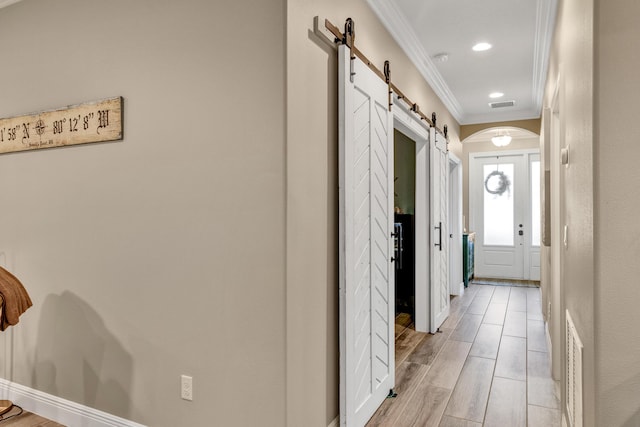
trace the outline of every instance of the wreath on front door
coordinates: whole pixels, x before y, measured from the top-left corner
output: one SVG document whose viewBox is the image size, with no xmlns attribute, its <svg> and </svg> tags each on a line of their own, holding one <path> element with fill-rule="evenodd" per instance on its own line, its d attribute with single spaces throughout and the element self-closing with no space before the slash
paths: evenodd
<svg viewBox="0 0 640 427">
<path fill-rule="evenodd" d="M 504 172 L 496 170 L 490 173 L 484 181 L 484 185 L 487 192 L 491 194 L 500 196 L 509 190 L 511 184 L 509 179 Z"/>
</svg>

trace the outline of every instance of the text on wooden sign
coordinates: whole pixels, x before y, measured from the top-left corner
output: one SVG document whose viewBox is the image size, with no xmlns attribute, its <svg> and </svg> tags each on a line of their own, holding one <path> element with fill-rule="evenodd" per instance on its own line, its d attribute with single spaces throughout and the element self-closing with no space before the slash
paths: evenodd
<svg viewBox="0 0 640 427">
<path fill-rule="evenodd" d="M 21 151 L 118 140 L 122 139 L 122 96 L 103 100 L 79 104 L 56 110 L 40 112 L 16 117 L 0 119 L 0 153 L 5 153 Z"/>
</svg>

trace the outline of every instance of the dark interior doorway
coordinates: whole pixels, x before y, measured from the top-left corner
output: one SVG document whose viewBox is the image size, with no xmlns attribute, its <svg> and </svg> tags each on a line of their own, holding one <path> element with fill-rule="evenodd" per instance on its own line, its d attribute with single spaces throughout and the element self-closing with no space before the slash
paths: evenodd
<svg viewBox="0 0 640 427">
<path fill-rule="evenodd" d="M 395 225 L 394 229 L 395 239 L 395 265 L 396 323 L 406 326 L 412 325 L 415 319 L 415 193 L 416 171 L 416 142 L 395 129 L 394 136 L 394 191 Z"/>
</svg>

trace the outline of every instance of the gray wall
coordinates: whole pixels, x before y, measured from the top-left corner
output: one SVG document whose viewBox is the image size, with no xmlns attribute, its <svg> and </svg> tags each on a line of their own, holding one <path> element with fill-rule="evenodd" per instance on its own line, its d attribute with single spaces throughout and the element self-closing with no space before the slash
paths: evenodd
<svg viewBox="0 0 640 427">
<path fill-rule="evenodd" d="M 596 259 L 595 270 L 595 337 L 597 360 L 596 381 L 598 385 L 596 425 L 605 425 L 630 427 L 640 425 L 640 343 L 638 328 L 640 321 L 640 289 L 638 285 L 640 248 L 638 241 L 640 226 L 636 213 L 640 207 L 638 188 L 640 184 L 640 172 L 638 168 L 640 131 L 638 96 L 640 92 L 640 78 L 637 71 L 640 66 L 637 43 L 640 38 L 638 19 L 640 15 L 640 2 L 629 0 L 610 2 L 595 0 L 596 15 L 595 72 L 594 92 L 596 101 L 594 135 L 594 205 L 595 227 L 594 234 Z"/>
<path fill-rule="evenodd" d="M 544 102 L 545 107 L 551 106 L 556 86 L 560 88 L 558 94 L 559 103 L 560 141 L 551 142 L 550 150 L 559 153 L 561 146 L 570 145 L 570 164 L 568 168 L 561 168 L 562 177 L 556 181 L 552 180 L 552 185 L 559 185 L 560 216 L 552 205 L 552 224 L 558 223 L 560 231 L 566 223 L 568 227 L 568 247 L 551 247 L 550 252 L 560 251 L 559 301 L 551 300 L 553 308 L 560 304 L 561 326 L 559 333 L 564 330 L 565 309 L 569 311 L 584 346 L 583 359 L 584 375 L 584 425 L 588 427 L 606 425 L 620 425 L 609 421 L 599 423 L 596 418 L 596 395 L 598 385 L 595 378 L 597 355 L 595 340 L 595 320 L 601 314 L 594 310 L 594 293 L 597 285 L 594 279 L 594 264 L 597 256 L 594 252 L 594 224 L 597 211 L 594 202 L 594 169 L 598 167 L 594 160 L 594 115 L 597 105 L 594 100 L 594 0 L 566 0 L 560 2 Z M 564 336 L 556 342 L 564 343 Z M 548 258 L 543 256 L 542 261 L 547 262 Z"/>
<path fill-rule="evenodd" d="M 13 353 L 13 366 L 4 359 L 1 375 L 18 383 L 151 426 L 255 425 L 281 427 L 285 424 L 285 104 L 285 1 L 239 0 L 233 2 L 129 0 L 26 0 L 0 10 L 0 118 L 113 96 L 124 96 L 124 141 L 0 156 L 0 260 L 23 281 L 35 304 L 13 329 L 14 345 L 10 347 L 10 334 L 1 334 L 0 354 Z M 180 374 L 193 375 L 194 402 L 180 400 Z"/>
</svg>

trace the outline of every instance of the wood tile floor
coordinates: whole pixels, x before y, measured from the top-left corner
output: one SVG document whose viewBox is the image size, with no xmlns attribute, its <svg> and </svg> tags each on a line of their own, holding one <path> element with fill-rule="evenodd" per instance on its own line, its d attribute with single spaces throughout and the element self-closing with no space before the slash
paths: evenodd
<svg viewBox="0 0 640 427">
<path fill-rule="evenodd" d="M 5 427 L 5 426 L 18 427 L 65 427 L 63 425 L 36 415 L 25 410 L 22 414 L 18 415 L 19 409 L 14 407 L 14 408 L 5 414 L 4 415 L 5 419 L 0 419 L 0 426 Z M 11 417 L 15 414 L 18 416 Z"/>
<path fill-rule="evenodd" d="M 471 284 L 463 296 L 453 298 L 451 302 L 451 314 L 440 328 L 442 332 L 434 335 L 416 332 L 412 327 L 396 325 L 396 397 L 385 400 L 366 426 L 420 427 L 427 426 L 454 427 L 560 427 L 559 402 L 555 392 L 555 384 L 551 377 L 543 320 L 540 305 L 540 290 L 536 287 L 479 285 Z"/>
</svg>

